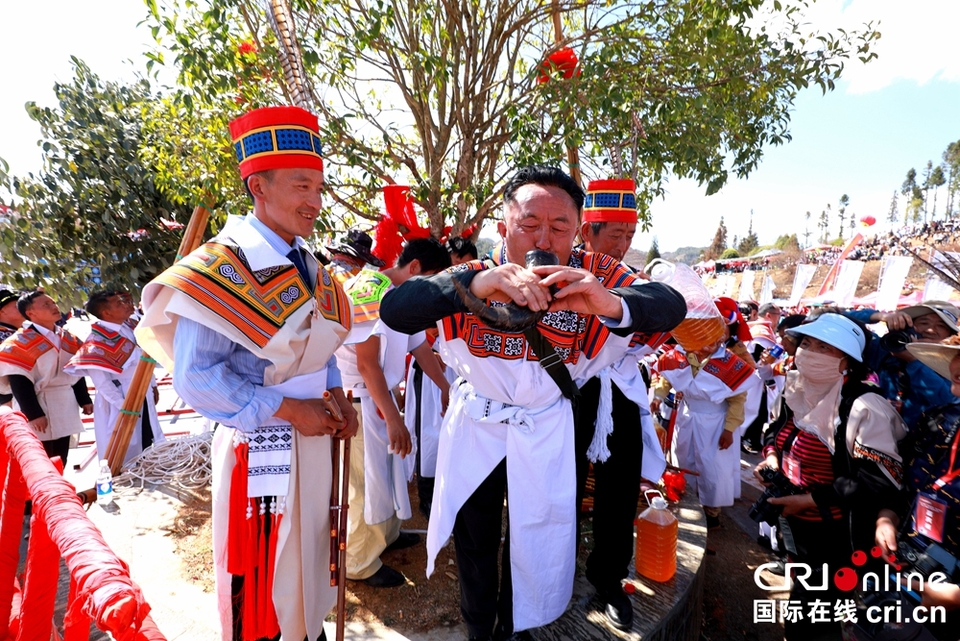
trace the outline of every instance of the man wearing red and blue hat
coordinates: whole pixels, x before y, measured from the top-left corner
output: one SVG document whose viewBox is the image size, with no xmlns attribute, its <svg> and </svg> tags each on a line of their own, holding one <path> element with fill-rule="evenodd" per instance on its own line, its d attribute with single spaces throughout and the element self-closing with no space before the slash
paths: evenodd
<svg viewBox="0 0 960 641">
<path fill-rule="evenodd" d="M 650 414 L 647 385 L 641 374 L 639 360 L 656 350 L 670 335 L 664 332 L 650 334 L 636 334 L 626 353 L 618 362 L 605 368 L 580 387 L 581 398 L 576 421 L 577 485 L 579 507 L 585 485 L 589 462 L 593 464 L 595 482 L 593 519 L 594 547 L 586 561 L 586 576 L 595 587 L 609 619 L 615 627 L 625 630 L 632 626 L 633 605 L 620 585 L 626 576 L 633 551 L 633 526 L 639 497 L 641 476 L 654 481 L 659 479 L 665 468 L 665 461 Z M 633 180 L 593 180 L 588 185 L 580 232 L 586 251 L 608 255 L 621 262 L 630 247 L 637 225 L 635 186 Z"/>
<path fill-rule="evenodd" d="M 298 107 L 271 107 L 254 110 L 231 123 L 230 128 L 241 176 L 254 203 L 251 215 L 230 218 L 220 233 L 152 281 L 143 292 L 144 316 L 135 332 L 141 347 L 173 373 L 175 390 L 199 413 L 222 424 L 213 439 L 213 528 L 218 600 L 224 640 L 292 639 L 324 639 L 322 624 L 336 600 L 336 589 L 329 585 L 327 536 L 330 530 L 331 438 L 350 438 L 357 430 L 356 413 L 344 396 L 334 354 L 352 327 L 352 306 L 341 287 L 306 249 L 303 238 L 311 234 L 320 209 L 324 181 L 317 117 Z M 329 389 L 344 420 L 336 420 L 320 397 Z"/>
</svg>

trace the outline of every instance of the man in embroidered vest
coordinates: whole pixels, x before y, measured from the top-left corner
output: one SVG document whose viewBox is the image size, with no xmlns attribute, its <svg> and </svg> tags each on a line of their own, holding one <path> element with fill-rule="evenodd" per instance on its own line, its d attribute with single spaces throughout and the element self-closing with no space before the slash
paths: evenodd
<svg viewBox="0 0 960 641">
<path fill-rule="evenodd" d="M 598 597 L 606 606 L 605 613 L 615 627 L 624 630 L 631 628 L 633 617 L 633 603 L 622 590 L 621 581 L 626 578 L 634 546 L 633 529 L 639 496 L 641 476 L 657 482 L 665 469 L 665 461 L 650 414 L 647 388 L 639 367 L 639 360 L 659 347 L 670 335 L 661 332 L 651 335 L 637 334 L 623 357 L 580 386 L 581 398 L 577 415 L 576 438 L 578 507 L 584 491 L 589 462 L 593 464 L 594 480 L 594 507 L 592 515 L 594 546 L 586 562 L 586 577 L 596 587 Z M 637 225 L 637 217 L 634 181 L 628 180 L 596 180 L 589 183 L 580 231 L 585 251 L 604 254 L 621 261 L 630 247 Z"/>
<path fill-rule="evenodd" d="M 380 272 L 365 269 L 347 283 L 346 288 L 354 306 L 354 326 L 347 343 L 336 352 L 342 368 L 344 388 L 353 392 L 354 403 L 360 406 L 361 428 L 352 444 L 347 547 L 347 579 L 363 581 L 373 587 L 395 587 L 405 582 L 404 575 L 380 561 L 383 551 L 407 548 L 420 542 L 419 534 L 399 532 L 401 521 L 412 517 L 407 484 L 410 471 L 401 460 L 411 453 L 413 445 L 392 391 L 403 379 L 406 357 L 409 352 L 428 376 L 447 392 L 449 385 L 423 332 L 409 336 L 393 330 L 379 321 L 379 305 L 386 292 L 416 275 L 434 274 L 450 266 L 449 254 L 435 239 L 409 240 L 393 266 Z"/>
<path fill-rule="evenodd" d="M 144 316 L 135 332 L 140 346 L 173 374 L 174 387 L 183 399 L 203 415 L 222 424 L 213 441 L 213 530 L 218 599 L 224 640 L 289 639 L 294 641 L 323 639 L 322 622 L 335 603 L 337 589 L 329 585 L 330 500 L 332 483 L 331 438 L 349 438 L 357 429 L 356 413 L 344 396 L 334 354 L 353 323 L 351 305 L 342 289 L 304 248 L 319 213 L 324 182 L 317 117 L 298 107 L 267 107 L 250 112 L 230 124 L 241 175 L 253 200 L 253 214 L 229 219 L 222 232 L 152 281 L 143 291 Z M 336 420 L 321 397 L 329 389 L 343 421 Z"/>
<path fill-rule="evenodd" d="M 436 344 L 443 358 L 465 381 L 454 388 L 440 437 L 436 488 L 427 538 L 428 574 L 433 572 L 436 555 L 453 532 L 460 576 L 461 608 L 471 639 L 530 638 L 529 629 L 550 623 L 563 613 L 572 594 L 575 570 L 576 536 L 574 418 L 570 397 L 576 397 L 574 380 L 586 380 L 623 355 L 636 331 L 667 331 L 683 320 L 686 304 L 677 292 L 659 283 L 642 283 L 612 257 L 572 249 L 585 194 L 568 175 L 552 167 L 529 167 L 519 170 L 504 188 L 504 220 L 497 224 L 504 243 L 494 248 L 491 261 L 465 263 L 430 278 L 414 278 L 387 294 L 381 307 L 381 320 L 397 330 L 413 334 L 439 322 L 440 336 Z M 508 301 L 534 312 L 547 312 L 531 332 L 523 334 L 494 329 L 473 315 L 456 289 L 457 284 L 482 300 Z M 525 269 L 525 254 L 534 248 L 555 254 L 560 264 Z M 510 514 L 502 558 L 503 578 L 497 577 L 504 497 Z M 545 355 L 541 364 L 533 348 Z M 532 349 L 527 336 L 537 343 Z"/>
<path fill-rule="evenodd" d="M 18 294 L 9 290 L 4 289 L 0 291 L 0 344 L 14 334 L 21 326 L 25 319 L 20 314 L 17 307 Z M 12 393 L 7 385 L 4 381 L 0 380 L 0 405 L 10 405 L 13 399 Z"/>
<path fill-rule="evenodd" d="M 661 380 L 654 388 L 656 399 L 655 411 L 671 388 L 683 394 L 682 405 L 673 411 L 679 412 L 676 419 L 673 445 L 678 466 L 698 472 L 698 477 L 687 477 L 688 489 L 697 491 L 706 515 L 708 528 L 720 527 L 721 507 L 733 505 L 734 500 L 740 496 L 740 438 L 742 430 L 757 416 L 764 385 L 753 367 L 722 343 L 687 354 L 679 345 L 662 355 L 657 364 Z"/>
<path fill-rule="evenodd" d="M 26 320 L 20 329 L 0 345 L 0 377 L 11 389 L 17 407 L 25 416 L 51 458 L 58 457 L 66 465 L 71 437 L 83 430 L 79 410 L 88 415 L 93 412 L 93 404 L 87 391 L 85 378 L 64 373 L 63 368 L 80 347 L 81 341 L 66 330 L 56 326 L 62 315 L 53 298 L 38 290 L 22 295 L 17 303 L 18 310 Z"/>
<path fill-rule="evenodd" d="M 85 306 L 87 312 L 99 319 L 92 324 L 90 333 L 78 352 L 68 362 L 65 371 L 76 376 L 89 376 L 97 392 L 94 402 L 94 421 L 96 444 L 99 459 L 106 458 L 107 448 L 142 353 L 136 342 L 134 331 L 136 324 L 132 318 L 134 307 L 129 293 L 124 291 L 102 290 L 92 294 Z M 157 417 L 156 404 L 159 398 L 156 381 L 151 379 L 151 391 L 144 400 L 138 425 L 134 428 L 123 463 L 130 462 L 155 442 L 161 442 L 165 439 Z"/>
</svg>

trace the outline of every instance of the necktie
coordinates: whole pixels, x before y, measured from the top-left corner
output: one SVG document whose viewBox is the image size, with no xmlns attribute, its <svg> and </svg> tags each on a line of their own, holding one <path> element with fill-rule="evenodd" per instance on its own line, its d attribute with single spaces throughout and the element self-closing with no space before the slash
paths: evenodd
<svg viewBox="0 0 960 641">
<path fill-rule="evenodd" d="M 300 275 L 309 288 L 312 289 L 313 285 L 301 252 L 300 247 L 295 247 L 287 255 L 287 257 L 296 267 Z"/>
</svg>

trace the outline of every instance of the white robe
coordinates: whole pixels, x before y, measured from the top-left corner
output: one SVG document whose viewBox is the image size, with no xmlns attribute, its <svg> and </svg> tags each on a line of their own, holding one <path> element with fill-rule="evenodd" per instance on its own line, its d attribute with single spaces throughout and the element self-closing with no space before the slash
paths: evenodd
<svg viewBox="0 0 960 641">
<path fill-rule="evenodd" d="M 422 375 L 421 393 L 418 397 L 415 393 L 414 380 L 415 368 L 411 365 L 408 369 L 405 386 L 405 403 L 404 420 L 420 458 L 420 475 L 425 478 L 432 478 L 436 477 L 437 456 L 442 419 L 442 399 L 441 390 L 431 378 L 425 374 Z M 407 480 L 411 479 L 415 469 L 415 456 L 411 455 L 405 459 Z M 452 387 L 457 377 L 452 368 L 446 367 L 444 371 L 445 377 Z M 420 438 L 416 439 L 416 414 L 420 411 Z"/>
<path fill-rule="evenodd" d="M 450 405 L 442 423 L 437 460 L 437 482 L 427 536 L 428 576 L 433 573 L 437 555 L 451 534 L 458 511 L 486 477 L 506 456 L 514 628 L 517 632 L 555 621 L 566 609 L 572 594 L 575 569 L 576 532 L 574 424 L 570 405 L 548 373 L 535 361 L 524 359 L 481 358 L 471 354 L 463 338 L 447 341 L 442 334 L 436 345 L 445 362 L 466 380 L 451 391 Z M 622 355 L 632 338 L 609 335 L 602 351 L 592 360 L 581 354 L 577 364 L 567 366 L 574 379 L 587 380 Z"/>
<path fill-rule="evenodd" d="M 140 359 L 143 350 L 136 346 L 124 362 L 122 372 L 117 373 L 104 367 L 70 365 L 65 369 L 69 373 L 79 376 L 89 376 L 96 390 L 94 401 L 94 423 L 96 444 L 99 460 L 106 458 L 106 450 Z M 156 385 L 156 380 L 152 378 L 145 398 L 150 423 L 155 443 L 163 442 L 165 438 L 160 427 L 152 390 Z M 124 462 L 125 465 L 138 457 L 142 452 L 142 417 L 131 436 Z M 97 321 L 109 330 L 121 333 L 127 339 L 136 342 L 133 331 L 128 325 Z"/>
<path fill-rule="evenodd" d="M 600 376 L 609 376 L 611 380 L 627 398 L 638 406 L 638 415 L 643 447 L 641 466 L 641 474 L 643 478 L 656 482 L 661 478 L 666 468 L 666 460 L 652 418 L 649 405 L 649 392 L 640 370 L 639 360 L 654 351 L 647 346 L 642 345 L 633 348 L 618 361 L 601 372 Z"/>
<path fill-rule="evenodd" d="M 317 291 L 297 308 L 262 348 L 232 322 L 211 312 L 181 291 L 174 290 L 165 279 L 170 269 L 145 287 L 143 299 L 145 314 L 135 333 L 139 344 L 169 371 L 173 371 L 173 345 L 176 325 L 181 315 L 218 332 L 269 363 L 264 372 L 264 386 L 273 386 L 287 397 L 302 399 L 318 398 L 327 385 L 326 363 L 348 333 L 353 317 L 350 301 L 313 259 L 307 259 L 308 272 L 317 280 Z M 330 499 L 332 475 L 330 436 L 303 436 L 293 428 L 290 457 L 290 469 L 285 496 L 285 509 L 279 526 L 272 599 L 283 636 L 294 641 L 320 636 L 324 619 L 336 603 L 336 590 L 318 568 L 329 568 L 329 544 L 323 533 L 330 533 Z M 213 470 L 213 541 L 219 613 L 224 641 L 232 639 L 231 583 L 226 564 L 231 479 L 235 461 L 233 442 L 236 429 L 222 425 L 215 434 L 211 458 Z M 241 248 L 252 271 L 293 266 L 290 260 L 273 249 L 246 218 L 231 217 L 221 234 L 230 238 Z M 248 496 L 254 496 L 254 480 L 248 479 Z M 203 246 L 190 255 L 205 254 Z M 285 495 L 281 489 L 272 494 Z"/>
<path fill-rule="evenodd" d="M 23 375 L 32 382 L 39 403 L 48 421 L 48 426 L 45 432 L 34 431 L 40 441 L 49 441 L 80 433 L 83 428 L 75 395 L 72 386 L 81 378 L 63 371 L 72 355 L 61 348 L 60 340 L 57 334 L 27 321 L 23 328 L 33 326 L 55 347 L 39 356 L 30 371 L 6 362 L 0 362 L 0 375 L 6 382 L 9 375 Z M 15 399 L 14 408 L 19 409 Z"/>
<path fill-rule="evenodd" d="M 757 416 L 763 385 L 755 372 L 733 390 L 722 381 L 704 369 L 694 376 L 692 366 L 661 372 L 670 382 L 675 390 L 684 394 L 675 426 L 674 453 L 679 466 L 698 472 L 700 477 L 688 476 L 691 490 L 698 490 L 701 504 L 705 506 L 718 507 L 733 505 L 734 500 L 740 495 L 740 434 Z M 733 443 L 726 450 L 720 450 L 718 444 L 726 420 L 727 398 L 747 392 L 744 421 L 733 433 Z M 721 347 L 712 357 L 716 358 L 722 356 L 726 348 Z"/>
<path fill-rule="evenodd" d="M 393 330 L 378 320 L 355 324 L 344 345 L 337 351 L 338 360 L 342 365 L 344 389 L 352 392 L 354 397 L 360 399 L 363 420 L 364 456 L 364 521 L 372 525 L 381 523 L 395 516 L 402 521 L 412 517 L 407 485 L 408 471 L 405 459 L 389 451 L 389 441 L 385 419 L 380 416 L 376 404 L 370 396 L 357 367 L 356 344 L 364 342 L 373 335 L 380 340 L 378 364 L 382 370 L 387 387 L 391 390 L 402 382 L 407 353 L 427 340 L 423 331 L 409 336 Z"/>
</svg>

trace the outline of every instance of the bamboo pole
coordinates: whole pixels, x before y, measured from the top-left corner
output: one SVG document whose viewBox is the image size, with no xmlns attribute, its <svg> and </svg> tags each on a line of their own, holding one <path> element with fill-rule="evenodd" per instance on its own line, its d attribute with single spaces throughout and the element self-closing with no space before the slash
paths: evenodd
<svg viewBox="0 0 960 641">
<path fill-rule="evenodd" d="M 106 457 L 113 475 L 118 475 L 122 467 L 134 429 L 139 424 L 151 378 L 157 361 L 142 353 L 141 358 L 126 394 L 122 408 L 112 431 L 106 452 Z M 197 205 L 185 230 L 175 260 L 180 260 L 198 247 L 201 242 L 208 223 L 210 213 L 204 205 Z M 84 502 L 92 502 L 96 496 L 95 489 L 80 492 Z"/>
</svg>

